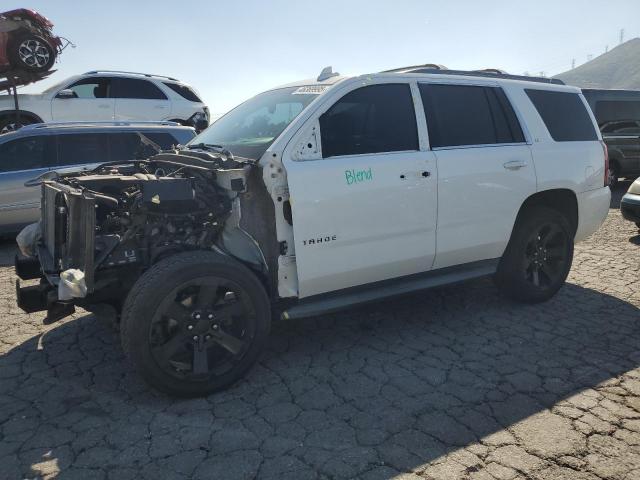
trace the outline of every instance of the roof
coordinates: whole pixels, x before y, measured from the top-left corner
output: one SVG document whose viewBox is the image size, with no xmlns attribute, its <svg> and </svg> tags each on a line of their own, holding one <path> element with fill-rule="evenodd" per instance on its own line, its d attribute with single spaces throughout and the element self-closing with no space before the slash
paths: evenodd
<svg viewBox="0 0 640 480">
<path fill-rule="evenodd" d="M 155 78 L 177 82 L 181 82 L 176 78 L 162 75 L 152 74 L 137 72 L 126 71 L 108 70 L 94 70 L 83 73 L 85 74 L 82 75 L 110 74 L 108 75 L 122 76 L 129 77 L 134 76 L 150 78 Z"/>
<path fill-rule="evenodd" d="M 61 122 L 57 123 L 38 123 L 25 126 L 18 130 L 0 135 L 0 141 L 11 138 L 14 138 L 42 133 L 70 132 L 74 133 L 90 131 L 104 132 L 111 131 L 127 131 L 171 130 L 194 130 L 193 127 L 184 126 L 175 122 Z"/>
<path fill-rule="evenodd" d="M 478 70 L 474 71 L 452 70 L 433 64 L 428 64 L 398 68 L 385 71 L 366 74 L 354 77 L 342 76 L 333 72 L 330 77 L 322 77 L 301 80 L 278 86 L 273 89 L 308 86 L 325 86 L 330 87 L 338 83 L 351 78 L 364 79 L 381 76 L 390 76 L 426 78 L 438 80 L 446 80 L 475 79 L 498 82 L 511 82 L 521 84 L 529 84 L 535 88 L 545 88 L 567 90 L 578 90 L 577 88 L 566 86 L 561 80 L 550 78 L 519 75 L 512 75 L 497 69 Z M 324 73 L 329 67 L 323 69 Z"/>
</svg>

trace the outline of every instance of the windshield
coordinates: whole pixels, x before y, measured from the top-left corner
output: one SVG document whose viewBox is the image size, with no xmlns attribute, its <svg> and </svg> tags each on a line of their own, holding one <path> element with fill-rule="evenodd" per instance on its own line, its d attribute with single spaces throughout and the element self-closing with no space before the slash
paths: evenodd
<svg viewBox="0 0 640 480">
<path fill-rule="evenodd" d="M 204 131 L 192 139 L 189 145 L 204 144 L 210 144 L 219 145 L 229 150 L 236 156 L 257 160 L 262 156 L 267 149 L 280 134 L 303 110 L 313 99 L 317 97 L 317 93 L 310 93 L 308 88 L 291 87 L 269 91 L 258 95 L 241 104 L 219 119 Z"/>
<path fill-rule="evenodd" d="M 57 83 L 46 89 L 41 93 L 45 93 L 44 94 L 52 92 L 62 88 L 68 80 L 68 79 Z"/>
</svg>

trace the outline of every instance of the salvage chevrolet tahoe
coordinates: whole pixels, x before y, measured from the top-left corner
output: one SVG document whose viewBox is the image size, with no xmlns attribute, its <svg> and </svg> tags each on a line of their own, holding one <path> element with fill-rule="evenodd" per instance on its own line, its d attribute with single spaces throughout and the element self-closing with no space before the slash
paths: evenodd
<svg viewBox="0 0 640 480">
<path fill-rule="evenodd" d="M 17 274 L 24 279 L 40 278 L 39 285 L 18 287 L 18 305 L 27 312 L 47 310 L 47 322 L 69 315 L 76 304 L 88 309 L 99 303 L 111 304 L 119 313 L 123 349 L 147 383 L 174 395 L 195 396 L 225 388 L 243 376 L 256 361 L 267 340 L 273 311 L 286 320 L 322 314 L 350 306 L 491 274 L 504 294 L 523 302 L 547 301 L 562 287 L 572 264 L 573 245 L 598 229 L 609 209 L 606 150 L 594 119 L 580 91 L 556 81 L 511 76 L 494 71 L 465 72 L 412 67 L 353 78 L 344 78 L 326 68 L 317 79 L 295 83 L 257 95 L 222 117 L 180 151 L 166 151 L 143 161 L 108 163 L 91 172 L 45 180 L 42 186 L 42 220 L 21 234 L 21 249 L 27 256 L 16 260 Z"/>
</svg>

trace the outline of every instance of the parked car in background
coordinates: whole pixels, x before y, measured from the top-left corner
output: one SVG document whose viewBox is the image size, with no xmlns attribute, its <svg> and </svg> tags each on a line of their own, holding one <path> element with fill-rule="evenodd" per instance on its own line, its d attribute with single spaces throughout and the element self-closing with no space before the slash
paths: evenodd
<svg viewBox="0 0 640 480">
<path fill-rule="evenodd" d="M 174 78 L 140 73 L 104 71 L 94 71 L 71 77 L 49 88 L 39 95 L 20 94 L 18 98 L 20 107 L 20 124 L 16 124 L 16 118 L 13 99 L 10 95 L 0 96 L 0 133 L 5 133 L 30 123 L 70 121 L 172 121 L 201 130 L 208 126 L 210 112 L 193 88 Z"/>
<path fill-rule="evenodd" d="M 362 303 L 482 276 L 492 276 L 501 290 L 511 298 L 529 303 L 546 301 L 561 288 L 571 267 L 574 244 L 596 231 L 608 213 L 611 193 L 607 187 L 607 156 L 596 123 L 579 89 L 553 81 L 484 72 L 457 72 L 418 66 L 351 78 L 340 77 L 327 68 L 315 79 L 297 82 L 259 94 L 223 116 L 181 150 L 118 166 L 105 166 L 87 175 L 68 175 L 43 183 L 41 226 L 27 227 L 32 240 L 19 243 L 25 258 L 18 259 L 15 270 L 22 279 L 41 279 L 38 285 L 17 288 L 18 304 L 25 312 L 47 310 L 48 323 L 72 314 L 74 304 L 89 308 L 105 301 L 120 311 L 120 331 L 124 352 L 152 386 L 175 395 L 194 396 L 222 389 L 245 375 L 267 343 L 272 308 L 288 319 L 319 315 Z"/>
<path fill-rule="evenodd" d="M 610 159 L 609 170 L 610 186 L 614 187 L 620 177 L 630 177 L 634 178 L 640 174 L 640 91 L 624 90 L 582 89 L 583 93 L 589 104 L 596 118 L 604 140 L 607 145 Z"/>
<path fill-rule="evenodd" d="M 25 127 L 16 132 L 0 136 L 0 233 L 14 233 L 27 224 L 37 221 L 40 216 L 40 187 L 25 187 L 25 182 L 51 170 L 65 172 L 91 169 L 104 162 L 146 158 L 161 149 L 168 149 L 175 145 L 185 144 L 196 135 L 193 128 L 171 123 L 123 123 L 101 124 L 68 123 L 64 124 L 38 124 Z"/>
<path fill-rule="evenodd" d="M 627 192 L 621 199 L 620 206 L 622 216 L 627 220 L 635 223 L 638 228 L 640 228 L 640 177 L 632 183 Z"/>
<path fill-rule="evenodd" d="M 637 177 L 640 173 L 640 120 L 618 120 L 604 123 L 600 127 L 603 139 L 607 145 L 610 158 L 609 181 L 612 188 L 616 185 L 620 177 Z"/>
<path fill-rule="evenodd" d="M 46 18 L 33 10 L 23 9 L 18 9 L 0 13 L 0 73 L 13 69 L 34 72 L 45 72 L 51 68 L 62 48 L 62 39 L 54 35 L 52 31 L 53 24 Z"/>
</svg>

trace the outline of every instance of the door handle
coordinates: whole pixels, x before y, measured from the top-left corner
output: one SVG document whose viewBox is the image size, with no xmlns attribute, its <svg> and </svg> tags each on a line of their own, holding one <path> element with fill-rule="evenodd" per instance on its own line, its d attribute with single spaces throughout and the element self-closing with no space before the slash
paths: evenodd
<svg viewBox="0 0 640 480">
<path fill-rule="evenodd" d="M 98 109 L 99 108 L 105 109 L 110 108 L 110 105 L 108 104 L 102 104 L 98 105 Z"/>
<path fill-rule="evenodd" d="M 523 161 L 515 160 L 513 161 L 509 161 L 503 164 L 503 167 L 508 170 L 517 170 L 519 169 L 527 166 L 527 163 Z"/>
<path fill-rule="evenodd" d="M 412 172 L 404 173 L 400 175 L 400 179 L 404 180 L 411 177 L 412 178 L 418 177 L 427 178 L 431 176 L 431 172 L 427 171 L 419 171 L 417 172 Z"/>
<path fill-rule="evenodd" d="M 154 108 L 157 109 L 164 109 L 167 107 L 163 105 L 155 105 Z"/>
</svg>

